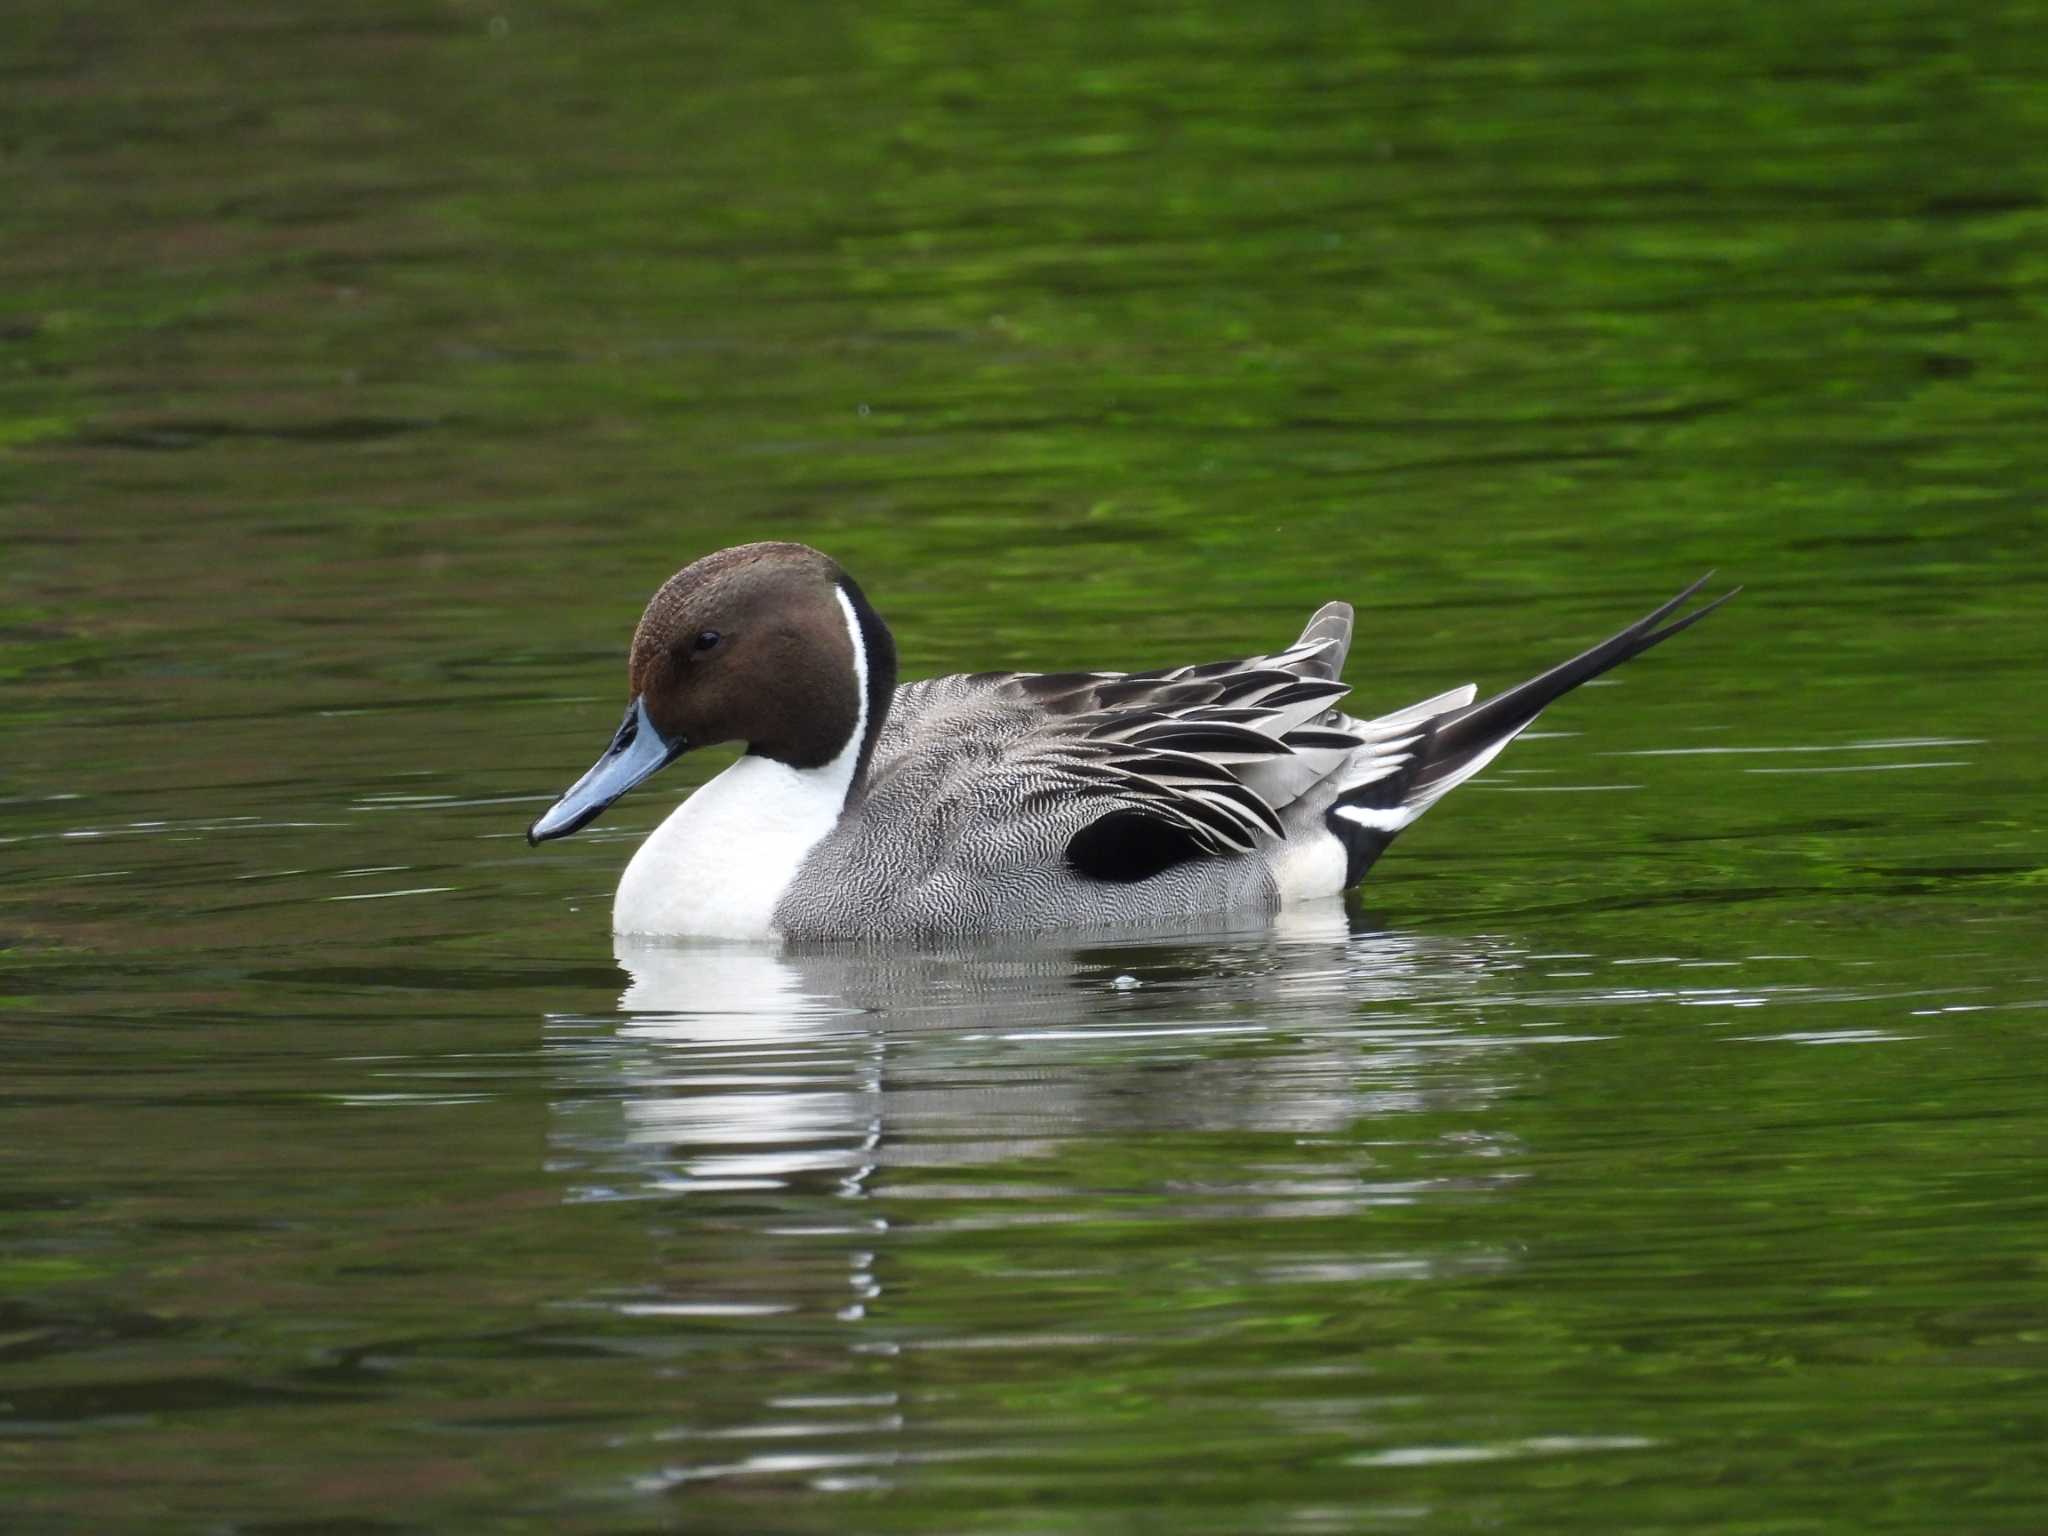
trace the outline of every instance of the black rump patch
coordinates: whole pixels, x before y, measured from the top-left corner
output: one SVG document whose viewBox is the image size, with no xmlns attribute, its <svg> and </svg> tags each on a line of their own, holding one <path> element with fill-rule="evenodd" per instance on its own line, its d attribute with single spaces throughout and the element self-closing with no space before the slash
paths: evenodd
<svg viewBox="0 0 2048 1536">
<path fill-rule="evenodd" d="M 1186 830 L 1134 810 L 1119 810 L 1102 817 L 1076 833 L 1067 846 L 1066 857 L 1070 866 L 1083 877 L 1109 883 L 1128 884 L 1148 879 L 1172 867 L 1203 855 L 1204 851 Z"/>
</svg>

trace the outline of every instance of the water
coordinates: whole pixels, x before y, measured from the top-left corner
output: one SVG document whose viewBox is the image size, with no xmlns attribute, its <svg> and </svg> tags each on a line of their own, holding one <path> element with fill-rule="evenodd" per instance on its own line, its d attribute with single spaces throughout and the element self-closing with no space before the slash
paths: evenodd
<svg viewBox="0 0 2048 1536">
<path fill-rule="evenodd" d="M 2032 1531 L 2048 1505 L 2042 786 L 2044 107 L 2039 6 L 1272 8 L 1251 15 L 706 7 L 140 7 L 111 2 L 15 18 L 0 108 L 0 1510 L 18 1531 Z M 908 674 L 1011 665 L 1149 666 L 1274 645 L 1331 595 L 1360 603 L 1359 703 L 1520 680 L 1715 567 L 1749 590 L 1710 622 L 1576 697 L 1400 841 L 1357 901 L 1259 922 L 889 953 L 613 952 L 608 895 L 632 843 L 723 756 L 689 757 L 577 839 L 530 851 L 520 831 L 615 725 L 626 635 L 648 590 L 694 554 L 765 534 L 809 539 L 845 561 L 895 626 Z"/>
</svg>

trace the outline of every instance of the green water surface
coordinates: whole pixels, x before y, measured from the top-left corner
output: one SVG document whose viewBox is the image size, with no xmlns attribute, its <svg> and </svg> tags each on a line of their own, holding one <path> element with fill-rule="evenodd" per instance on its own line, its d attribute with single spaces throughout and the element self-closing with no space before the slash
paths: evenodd
<svg viewBox="0 0 2048 1536">
<path fill-rule="evenodd" d="M 492 3 L 30 4 L 13 7 L 0 54 L 0 1525 L 10 1532 L 2038 1532 L 2048 1527 L 2048 729 L 2048 10 L 2035 3 L 1025 6 Z M 803 538 L 842 559 L 895 627 L 907 675 L 997 667 L 1147 667 L 1273 648 L 1331 596 L 1359 604 L 1354 707 L 1517 681 L 1618 627 L 1711 566 L 1748 590 L 1707 624 L 1577 696 L 1401 840 L 1353 903 L 1153 935 L 1038 936 L 941 952 L 613 951 L 609 895 L 633 843 L 731 754 L 693 754 L 576 839 L 529 851 L 521 831 L 616 726 L 626 637 L 649 590 L 688 558 L 749 537 Z"/>
</svg>

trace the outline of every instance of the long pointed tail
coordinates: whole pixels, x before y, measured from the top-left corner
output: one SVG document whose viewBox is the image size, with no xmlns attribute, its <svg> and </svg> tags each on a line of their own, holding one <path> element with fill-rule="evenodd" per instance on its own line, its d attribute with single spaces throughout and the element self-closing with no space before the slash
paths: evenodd
<svg viewBox="0 0 2048 1536">
<path fill-rule="evenodd" d="M 1739 586 L 1683 617 L 1665 622 L 1711 580 L 1711 571 L 1664 604 L 1610 638 L 1530 680 L 1477 703 L 1463 704 L 1427 718 L 1392 762 L 1383 747 L 1377 761 L 1383 770 L 1339 795 L 1327 811 L 1327 823 L 1346 845 L 1348 886 L 1356 882 L 1398 832 L 1409 825 L 1449 791 L 1478 773 L 1555 699 L 1699 622 L 1742 590 Z M 1414 714 L 1412 709 L 1387 718 L 1391 721 Z"/>
</svg>

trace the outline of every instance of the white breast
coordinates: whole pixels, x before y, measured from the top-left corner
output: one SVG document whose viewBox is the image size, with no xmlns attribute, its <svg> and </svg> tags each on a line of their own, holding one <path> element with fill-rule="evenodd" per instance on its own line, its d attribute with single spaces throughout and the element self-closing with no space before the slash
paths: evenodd
<svg viewBox="0 0 2048 1536">
<path fill-rule="evenodd" d="M 641 845 L 622 876 L 614 906 L 614 931 L 626 934 L 744 938 L 774 938 L 773 912 L 807 853 L 831 829 L 843 805 L 844 783 L 835 799 L 823 800 L 805 780 L 828 770 L 797 770 L 770 759 L 750 756 L 741 759 L 686 799 Z"/>
</svg>

